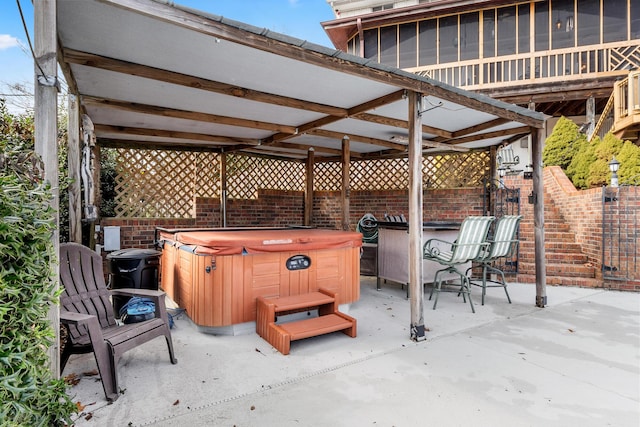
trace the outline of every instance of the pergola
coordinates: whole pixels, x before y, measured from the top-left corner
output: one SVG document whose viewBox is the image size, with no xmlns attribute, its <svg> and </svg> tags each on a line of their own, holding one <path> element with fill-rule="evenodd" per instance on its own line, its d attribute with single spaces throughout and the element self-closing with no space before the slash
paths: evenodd
<svg viewBox="0 0 640 427">
<path fill-rule="evenodd" d="M 73 100 L 70 104 L 71 139 L 79 133 L 79 114 L 86 114 L 93 122 L 98 145 L 146 148 L 192 149 L 228 153 L 238 152 L 308 161 L 342 161 L 343 181 L 347 185 L 350 159 L 373 159 L 388 156 L 409 157 L 409 218 L 422 218 L 423 196 L 421 162 L 423 154 L 497 147 L 532 134 L 534 191 L 537 196 L 536 211 L 537 306 L 545 304 L 544 243 L 541 156 L 545 115 L 491 99 L 341 52 L 243 23 L 153 0 L 52 0 L 36 3 L 36 55 L 44 73 L 54 77 L 56 56 L 65 76 Z M 55 153 L 55 90 L 48 82 L 52 79 L 38 78 L 36 119 L 38 146 L 48 166 L 48 178 L 58 180 L 50 150 Z M 421 221 L 409 221 L 410 244 L 411 339 L 424 339 L 422 276 Z"/>
</svg>

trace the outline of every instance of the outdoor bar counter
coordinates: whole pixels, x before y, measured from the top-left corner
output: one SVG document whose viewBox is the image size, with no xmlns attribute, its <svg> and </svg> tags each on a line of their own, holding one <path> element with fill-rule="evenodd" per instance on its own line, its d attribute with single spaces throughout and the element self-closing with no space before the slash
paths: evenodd
<svg viewBox="0 0 640 427">
<path fill-rule="evenodd" d="M 378 222 L 378 290 L 381 290 L 381 280 L 388 280 L 405 285 L 409 285 L 408 268 L 408 254 L 409 238 L 407 222 Z M 435 238 L 452 243 L 457 237 L 461 222 L 444 222 L 434 221 L 423 223 L 422 248 L 427 240 Z M 422 259 L 423 283 L 432 283 L 436 272 L 445 267 L 437 262 Z M 443 273 L 442 277 L 446 280 L 458 277 L 449 273 Z M 468 266 L 459 268 L 463 271 L 470 266 L 468 262 Z M 436 244 L 437 247 L 443 244 Z"/>
<path fill-rule="evenodd" d="M 356 232 L 322 229 L 301 228 L 183 229 L 156 229 L 156 240 L 162 249 L 161 264 L 161 287 L 178 306 L 185 309 L 188 316 L 202 332 L 224 334 L 236 334 L 255 328 L 257 296 L 284 297 L 316 291 L 321 287 L 337 292 L 339 304 L 349 304 L 360 299 L 360 251 L 362 244 L 362 235 Z"/>
</svg>

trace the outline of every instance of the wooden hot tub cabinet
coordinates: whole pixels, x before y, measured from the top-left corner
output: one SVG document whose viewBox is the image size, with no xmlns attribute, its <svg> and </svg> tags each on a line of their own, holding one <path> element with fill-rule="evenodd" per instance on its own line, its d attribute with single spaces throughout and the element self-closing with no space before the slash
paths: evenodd
<svg viewBox="0 0 640 427">
<path fill-rule="evenodd" d="M 362 245 L 362 235 L 355 232 L 298 228 L 281 229 L 216 229 L 200 230 L 158 229 L 157 234 L 158 243 L 162 247 L 161 268 L 161 287 L 180 307 L 185 309 L 190 319 L 204 332 L 231 334 L 255 328 L 257 297 L 273 298 L 297 295 L 316 291 L 322 287 L 338 293 L 338 304 L 349 304 L 358 300 L 360 296 L 360 249 Z"/>
</svg>

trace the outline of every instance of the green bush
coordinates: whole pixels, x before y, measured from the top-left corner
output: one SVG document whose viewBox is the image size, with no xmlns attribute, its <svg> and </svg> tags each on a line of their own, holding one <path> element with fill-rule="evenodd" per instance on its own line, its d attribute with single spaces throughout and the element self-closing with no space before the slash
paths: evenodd
<svg viewBox="0 0 640 427">
<path fill-rule="evenodd" d="M 589 143 L 585 138 L 579 140 L 577 144 L 578 150 L 567 168 L 566 173 L 567 177 L 571 180 L 577 189 L 585 189 L 589 187 L 589 171 L 592 164 L 596 161 L 595 148 L 596 143 Z"/>
<path fill-rule="evenodd" d="M 620 184 L 626 184 L 636 185 L 640 184 L 640 147 L 626 140 L 615 158 L 621 163 L 618 174 Z"/>
<path fill-rule="evenodd" d="M 586 140 L 586 136 L 580 133 L 577 125 L 572 121 L 562 116 L 555 126 L 553 131 L 546 140 L 542 155 L 542 159 L 545 166 L 559 166 L 566 171 L 581 145 Z"/>
<path fill-rule="evenodd" d="M 70 418 L 77 408 L 67 395 L 64 380 L 54 378 L 50 370 L 47 349 L 52 345 L 55 333 L 48 319 L 49 306 L 58 302 L 50 266 L 55 255 L 51 237 L 55 227 L 55 212 L 50 208 L 51 192 L 42 182 L 42 164 L 34 153 L 32 140 L 16 126 L 16 121 L 7 114 L 4 104 L 0 104 L 0 127 L 4 133 L 0 140 L 0 234 L 0 426 L 53 426 L 71 423 Z"/>
</svg>

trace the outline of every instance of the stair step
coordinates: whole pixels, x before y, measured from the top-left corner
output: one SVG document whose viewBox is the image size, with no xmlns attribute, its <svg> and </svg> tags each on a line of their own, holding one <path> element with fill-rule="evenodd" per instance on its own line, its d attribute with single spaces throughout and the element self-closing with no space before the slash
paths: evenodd
<svg viewBox="0 0 640 427">
<path fill-rule="evenodd" d="M 557 252 L 564 253 L 582 253 L 581 246 L 576 243 L 572 242 L 564 242 L 550 241 L 545 239 L 545 252 L 553 253 Z M 533 253 L 535 249 L 535 242 L 527 240 L 520 240 L 520 252 L 529 252 Z"/>
<path fill-rule="evenodd" d="M 561 259 L 563 263 L 570 264 L 584 264 L 588 262 L 588 257 L 580 252 L 571 253 L 567 252 L 549 252 L 545 251 L 545 257 L 547 261 L 556 260 L 556 261 Z M 518 257 L 518 262 L 530 263 L 534 263 L 535 259 L 535 253 L 532 251 L 520 251 Z"/>
<path fill-rule="evenodd" d="M 595 268 L 589 264 L 585 265 L 573 264 L 556 264 L 546 263 L 545 268 L 548 276 L 563 276 L 575 278 L 576 277 L 591 278 L 595 278 Z M 535 264 L 533 263 L 519 262 L 518 269 L 519 274 L 535 274 Z"/>
<path fill-rule="evenodd" d="M 594 278 L 573 277 L 557 276 L 546 276 L 546 285 L 553 286 L 557 285 L 566 286 L 574 286 L 592 288 L 602 287 L 602 281 L 598 279 Z M 525 283 L 536 283 L 535 275 L 531 274 L 518 274 L 515 280 L 516 282 Z"/>
<path fill-rule="evenodd" d="M 278 326 L 290 334 L 292 341 L 307 338 L 351 328 L 353 325 L 351 321 L 336 314 L 329 314 L 323 316 L 280 324 Z"/>
</svg>

